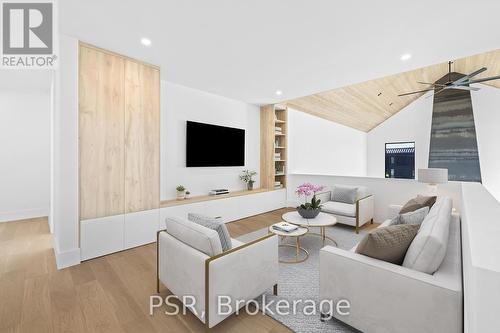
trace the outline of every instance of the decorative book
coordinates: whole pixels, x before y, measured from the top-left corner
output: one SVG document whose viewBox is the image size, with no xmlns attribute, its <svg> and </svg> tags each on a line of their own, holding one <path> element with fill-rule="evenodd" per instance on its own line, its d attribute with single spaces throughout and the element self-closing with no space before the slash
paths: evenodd
<svg viewBox="0 0 500 333">
<path fill-rule="evenodd" d="M 286 232 L 290 232 L 294 231 L 298 229 L 298 226 L 290 224 L 285 222 L 281 222 L 272 226 L 273 229 L 280 231 Z"/>
</svg>

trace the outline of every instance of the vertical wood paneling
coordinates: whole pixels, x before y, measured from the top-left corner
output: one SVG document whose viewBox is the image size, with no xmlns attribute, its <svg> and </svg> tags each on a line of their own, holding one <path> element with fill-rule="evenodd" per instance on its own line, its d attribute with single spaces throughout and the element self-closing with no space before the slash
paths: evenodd
<svg viewBox="0 0 500 333">
<path fill-rule="evenodd" d="M 274 187 L 274 138 L 275 140 L 274 131 L 274 105 L 269 105 L 261 107 L 260 128 L 261 143 L 260 168 L 260 179 L 262 188 L 273 189 Z"/>
<path fill-rule="evenodd" d="M 124 213 L 124 92 L 124 59 L 80 44 L 79 79 L 79 132 L 80 176 L 80 219 L 88 219 Z"/>
<path fill-rule="evenodd" d="M 159 94 L 160 80 L 160 74 L 158 69 L 126 59 L 125 66 L 125 192 L 125 212 L 128 213 L 159 208 L 160 184 L 159 173 L 160 159 L 160 98 Z"/>
</svg>

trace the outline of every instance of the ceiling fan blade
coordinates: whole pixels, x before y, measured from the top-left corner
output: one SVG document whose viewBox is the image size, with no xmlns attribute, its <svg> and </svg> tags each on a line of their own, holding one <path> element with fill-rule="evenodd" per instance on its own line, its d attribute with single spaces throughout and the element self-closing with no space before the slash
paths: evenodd
<svg viewBox="0 0 500 333">
<path fill-rule="evenodd" d="M 446 85 L 437 83 L 432 83 L 417 81 L 417 83 L 422 84 L 430 85 L 434 86 L 443 87 Z"/>
<path fill-rule="evenodd" d="M 450 89 L 464 90 L 471 91 L 478 91 L 481 89 L 477 87 L 473 87 L 467 86 L 459 85 L 457 86 L 450 86 L 449 90 Z"/>
<path fill-rule="evenodd" d="M 404 96 L 420 93 L 426 92 L 434 90 L 435 89 L 426 89 L 424 90 L 417 91 L 406 93 L 400 94 L 398 95 L 399 97 Z"/>
<path fill-rule="evenodd" d="M 474 80 L 468 82 L 466 83 L 471 84 L 483 82 L 494 80 L 500 79 L 500 75 L 496 76 L 494 76 L 480 79 Z"/>
<path fill-rule="evenodd" d="M 431 94 L 425 98 L 429 98 L 434 97 L 439 94 L 445 90 L 449 89 L 449 86 L 445 86 L 447 87 L 444 87 L 438 91 L 433 94 Z"/>
<path fill-rule="evenodd" d="M 471 73 L 453 82 L 453 85 L 459 85 L 464 83 L 468 81 L 473 77 L 487 70 L 486 66 L 481 68 Z"/>
</svg>

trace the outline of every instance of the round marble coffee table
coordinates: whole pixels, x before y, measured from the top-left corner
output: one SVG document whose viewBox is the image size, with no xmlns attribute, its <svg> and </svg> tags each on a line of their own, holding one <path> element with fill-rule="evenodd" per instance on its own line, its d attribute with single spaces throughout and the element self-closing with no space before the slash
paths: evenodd
<svg viewBox="0 0 500 333">
<path fill-rule="evenodd" d="M 279 236 L 282 241 L 287 237 L 295 238 L 295 245 L 289 244 L 279 244 L 279 247 L 283 247 L 294 248 L 296 251 L 296 259 L 291 261 L 285 260 L 279 260 L 280 263 L 284 263 L 289 264 L 299 263 L 303 262 L 308 259 L 309 255 L 307 250 L 300 246 L 300 237 L 308 233 L 308 228 L 304 227 L 299 227 L 295 231 L 288 232 L 277 230 L 273 228 L 274 225 L 271 225 L 268 230 L 268 232 Z M 305 254 L 305 258 L 299 259 L 299 255 L 301 251 Z M 281 223 L 276 223 L 276 225 L 279 224 Z"/>
<path fill-rule="evenodd" d="M 316 235 L 321 237 L 324 245 L 325 240 L 329 240 L 337 246 L 337 242 L 330 237 L 326 235 L 325 228 L 328 226 L 334 226 L 337 222 L 337 218 L 330 214 L 320 212 L 316 218 L 310 219 L 303 218 L 298 212 L 294 211 L 295 212 L 288 212 L 282 215 L 282 219 L 287 222 L 298 226 L 307 228 L 308 229 L 312 227 L 317 227 L 321 230 L 319 234 L 308 231 L 308 235 Z"/>
</svg>

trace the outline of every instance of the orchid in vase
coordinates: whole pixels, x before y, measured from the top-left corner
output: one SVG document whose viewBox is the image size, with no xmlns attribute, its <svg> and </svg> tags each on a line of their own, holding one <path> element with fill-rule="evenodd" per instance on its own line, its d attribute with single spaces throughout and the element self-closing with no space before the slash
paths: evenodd
<svg viewBox="0 0 500 333">
<path fill-rule="evenodd" d="M 298 213 L 303 217 L 307 219 L 314 218 L 318 215 L 321 210 L 321 200 L 316 198 L 316 194 L 324 189 L 324 186 L 311 184 L 312 183 L 305 183 L 296 188 L 295 193 L 300 197 L 305 197 L 305 202 L 299 206 L 297 208 Z M 311 200 L 309 203 L 308 198 L 312 196 Z"/>
</svg>

